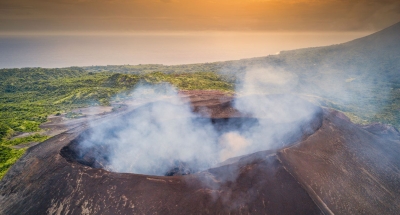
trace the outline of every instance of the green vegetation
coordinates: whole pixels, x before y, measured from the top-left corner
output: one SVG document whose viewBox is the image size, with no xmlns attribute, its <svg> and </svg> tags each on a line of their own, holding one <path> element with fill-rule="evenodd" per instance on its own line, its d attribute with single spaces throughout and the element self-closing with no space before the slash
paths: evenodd
<svg viewBox="0 0 400 215">
<path fill-rule="evenodd" d="M 13 149 L 7 146 L 0 145 L 0 179 L 4 176 L 8 169 L 25 153 L 26 149 Z"/>
<path fill-rule="evenodd" d="M 12 147 L 17 145 L 35 142 L 42 142 L 49 138 L 49 137 L 38 134 L 35 134 L 30 136 L 8 140 L 4 140 L 0 142 L 0 179 L 1 179 L 10 167 L 25 153 L 26 149 L 26 148 L 17 149 Z"/>
<path fill-rule="evenodd" d="M 6 139 L 10 138 L 13 133 L 13 131 L 10 127 L 5 124 L 0 122 L 0 139 L 1 137 L 0 141 L 4 140 L 2 139 Z"/>
<path fill-rule="evenodd" d="M 43 141 L 48 139 L 50 137 L 38 134 L 34 134 L 29 136 L 18 138 L 17 138 L 5 141 L 1 144 L 4 146 L 14 146 L 26 143 L 37 142 L 43 142 Z"/>
</svg>

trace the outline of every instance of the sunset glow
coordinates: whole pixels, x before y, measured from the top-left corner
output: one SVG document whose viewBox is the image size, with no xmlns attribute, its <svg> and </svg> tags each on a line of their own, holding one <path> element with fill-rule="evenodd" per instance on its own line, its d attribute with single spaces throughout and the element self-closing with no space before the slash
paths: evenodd
<svg viewBox="0 0 400 215">
<path fill-rule="evenodd" d="M 196 0 L 137 0 L 133 1 L 123 0 L 56 0 L 52 1 L 42 0 L 6 0 L 0 2 L 0 32 L 63 31 L 116 31 L 120 32 L 141 31 L 201 30 L 222 31 L 230 30 L 239 31 L 375 31 L 397 22 L 400 18 L 400 2 L 395 0 L 357 0 L 353 1 L 331 0 L 324 1 L 312 0 Z"/>
</svg>

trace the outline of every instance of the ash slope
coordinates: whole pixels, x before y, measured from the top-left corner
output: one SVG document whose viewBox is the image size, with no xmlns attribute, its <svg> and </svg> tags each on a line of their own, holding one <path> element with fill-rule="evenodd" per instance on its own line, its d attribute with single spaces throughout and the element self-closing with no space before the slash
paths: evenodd
<svg viewBox="0 0 400 215">
<path fill-rule="evenodd" d="M 230 160 L 229 164 L 188 176 L 161 177 L 132 174 L 111 173 L 101 169 L 94 169 L 75 162 L 69 162 L 60 155 L 60 150 L 80 135 L 88 126 L 83 125 L 53 138 L 30 149 L 24 157 L 14 165 L 0 183 L 0 214 L 154 214 L 158 213 L 169 214 L 239 214 L 243 213 L 262 214 L 355 214 L 359 213 L 370 214 L 393 214 L 399 210 L 400 189 L 399 182 L 399 146 L 400 138 L 393 140 L 393 135 L 388 139 L 381 135 L 377 136 L 352 123 L 336 112 L 326 110 L 320 118 L 322 125 L 315 133 L 294 145 L 278 151 L 264 151 Z M 219 106 L 212 96 L 206 96 L 197 100 L 206 100 L 197 104 L 208 105 L 216 110 L 225 110 L 224 115 L 237 113 L 228 107 L 229 101 L 222 101 Z"/>
<path fill-rule="evenodd" d="M 283 164 L 292 175 L 298 180 L 317 203 L 324 208 L 325 214 L 397 214 L 400 209 L 400 138 L 398 130 L 394 141 L 394 136 L 389 133 L 386 138 L 382 138 L 383 134 L 378 136 L 353 124 L 347 119 L 338 116 L 338 112 L 332 111 L 325 113 L 322 127 L 306 140 L 297 145 L 281 150 L 278 154 Z"/>
</svg>

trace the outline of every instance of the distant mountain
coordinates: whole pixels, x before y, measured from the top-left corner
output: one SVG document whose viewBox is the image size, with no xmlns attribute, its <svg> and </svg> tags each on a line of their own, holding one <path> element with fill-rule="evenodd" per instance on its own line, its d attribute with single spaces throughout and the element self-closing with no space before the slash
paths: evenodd
<svg viewBox="0 0 400 215">
<path fill-rule="evenodd" d="M 344 111 L 354 113 L 360 117 L 366 118 L 370 121 L 383 121 L 394 124 L 400 125 L 400 22 L 394 25 L 368 36 L 345 43 L 341 44 L 323 47 L 309 48 L 282 52 L 278 55 L 243 60 L 232 63 L 229 70 L 242 73 L 250 67 L 269 67 L 278 68 L 297 74 L 299 79 L 298 84 L 295 88 L 295 92 L 319 96 L 323 99 L 322 104 L 328 106 Z M 240 68 L 238 71 L 233 68 Z"/>
<path fill-rule="evenodd" d="M 285 66 L 287 66 L 298 72 L 307 72 L 312 71 L 316 72 L 330 68 L 345 72 L 350 72 L 356 75 L 360 75 L 367 72 L 376 72 L 381 73 L 393 81 L 400 82 L 400 77 L 398 74 L 400 66 L 400 23 L 397 24 L 371 35 L 341 44 L 324 47 L 302 49 L 290 51 L 284 51 L 277 57 L 285 61 Z M 302 66 L 303 70 L 299 69 L 293 69 L 299 64 Z"/>
</svg>

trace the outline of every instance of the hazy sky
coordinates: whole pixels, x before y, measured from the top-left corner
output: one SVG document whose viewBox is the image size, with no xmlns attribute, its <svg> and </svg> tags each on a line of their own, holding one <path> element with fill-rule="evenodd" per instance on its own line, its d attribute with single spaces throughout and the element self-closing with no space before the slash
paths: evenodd
<svg viewBox="0 0 400 215">
<path fill-rule="evenodd" d="M 0 0 L 0 33 L 9 32 L 19 32 L 34 31 L 38 32 L 113 31 L 122 32 L 149 31 L 168 31 L 172 30 L 185 31 L 190 30 L 245 31 L 376 31 L 400 21 L 400 1 L 396 0 Z"/>
</svg>

